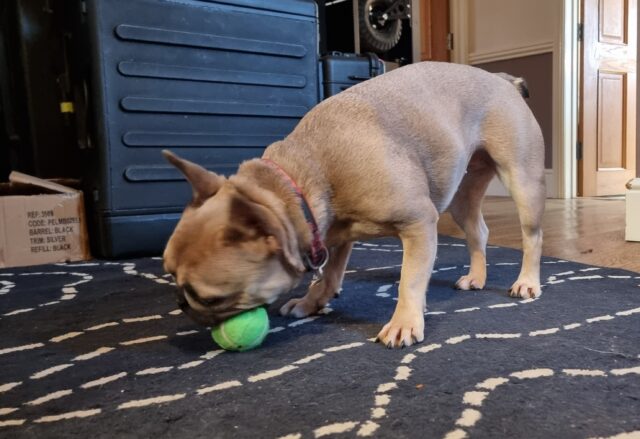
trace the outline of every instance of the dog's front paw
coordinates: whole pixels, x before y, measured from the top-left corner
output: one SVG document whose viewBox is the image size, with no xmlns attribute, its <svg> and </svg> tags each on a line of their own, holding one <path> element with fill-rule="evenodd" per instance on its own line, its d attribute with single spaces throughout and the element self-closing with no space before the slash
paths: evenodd
<svg viewBox="0 0 640 439">
<path fill-rule="evenodd" d="M 486 276 L 483 277 L 479 276 L 475 276 L 470 273 L 470 274 L 460 277 L 454 286 L 458 289 L 467 291 L 470 290 L 480 290 L 484 288 L 486 279 Z"/>
<path fill-rule="evenodd" d="M 303 318 L 317 313 L 321 309 L 324 307 L 315 301 L 310 300 L 305 297 L 301 298 L 296 298 L 289 300 L 286 304 L 282 306 L 280 310 L 280 314 L 284 316 L 291 316 L 297 318 Z"/>
<path fill-rule="evenodd" d="M 512 297 L 518 297 L 526 299 L 535 298 L 539 297 L 541 294 L 541 288 L 540 283 L 535 281 L 524 279 L 518 279 L 512 286 L 509 291 L 509 295 Z"/>
<path fill-rule="evenodd" d="M 400 312 L 396 311 L 393 316 L 390 322 L 385 325 L 376 337 L 376 339 L 388 348 L 401 348 L 406 346 L 410 346 L 415 343 L 421 343 L 424 339 L 424 316 L 420 314 L 405 312 Z"/>
</svg>

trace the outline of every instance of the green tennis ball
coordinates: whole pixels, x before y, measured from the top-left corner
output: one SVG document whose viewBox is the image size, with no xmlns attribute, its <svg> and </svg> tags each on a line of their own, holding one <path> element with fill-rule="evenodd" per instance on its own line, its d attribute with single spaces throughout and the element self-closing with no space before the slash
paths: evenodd
<svg viewBox="0 0 640 439">
<path fill-rule="evenodd" d="M 269 328 L 269 320 L 266 310 L 262 307 L 258 307 L 233 316 L 211 330 L 211 334 L 215 342 L 221 347 L 226 350 L 237 351 L 245 351 L 257 347 L 262 343 L 268 332 Z"/>
</svg>

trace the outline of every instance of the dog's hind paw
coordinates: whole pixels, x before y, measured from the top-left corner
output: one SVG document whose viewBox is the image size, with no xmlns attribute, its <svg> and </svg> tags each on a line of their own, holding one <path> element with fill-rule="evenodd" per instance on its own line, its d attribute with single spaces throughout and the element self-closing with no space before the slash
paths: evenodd
<svg viewBox="0 0 640 439">
<path fill-rule="evenodd" d="M 485 284 L 485 280 L 480 279 L 479 277 L 473 276 L 470 274 L 459 278 L 455 285 L 456 289 L 468 291 L 469 290 L 480 290 L 484 288 Z"/>
<path fill-rule="evenodd" d="M 509 291 L 509 295 L 512 297 L 517 297 L 525 299 L 531 299 L 539 297 L 541 294 L 541 287 L 539 282 L 518 279 L 512 286 Z"/>
</svg>

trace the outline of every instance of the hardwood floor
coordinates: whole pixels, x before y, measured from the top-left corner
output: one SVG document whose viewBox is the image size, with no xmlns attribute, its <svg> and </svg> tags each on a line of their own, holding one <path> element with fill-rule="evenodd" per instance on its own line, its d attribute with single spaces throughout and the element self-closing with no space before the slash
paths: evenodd
<svg viewBox="0 0 640 439">
<path fill-rule="evenodd" d="M 568 200 L 547 199 L 543 228 L 544 232 L 543 255 L 595 265 L 627 269 L 640 273 L 640 242 L 628 242 L 624 240 L 625 218 L 625 203 L 623 198 L 580 198 Z M 509 197 L 487 197 L 484 202 L 483 213 L 489 229 L 489 244 L 521 249 L 521 233 L 515 204 Z M 464 234 L 457 226 L 449 214 L 445 213 L 440 219 L 438 228 L 441 234 L 464 238 Z"/>
</svg>

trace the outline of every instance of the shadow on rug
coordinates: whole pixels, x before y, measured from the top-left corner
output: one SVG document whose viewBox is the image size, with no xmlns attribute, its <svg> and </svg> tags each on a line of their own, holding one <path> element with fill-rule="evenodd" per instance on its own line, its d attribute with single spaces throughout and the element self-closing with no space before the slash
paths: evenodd
<svg viewBox="0 0 640 439">
<path fill-rule="evenodd" d="M 542 266 L 543 295 L 537 300 L 514 300 L 505 292 L 518 275 L 521 255 L 518 251 L 494 247 L 488 248 L 488 283 L 484 291 L 462 292 L 451 288 L 457 278 L 466 272 L 467 250 L 462 241 L 442 237 L 429 290 L 425 342 L 402 350 L 388 350 L 370 341 L 394 312 L 402 252 L 397 240 L 380 240 L 355 246 L 341 295 L 321 315 L 295 321 L 275 314 L 281 299 L 271 310 L 271 331 L 261 348 L 241 354 L 219 351 L 206 330 L 195 326 L 174 307 L 172 287 L 157 258 L 0 270 L 0 437 L 150 437 L 195 438 L 234 437 L 269 438 L 345 437 L 444 438 L 482 437 L 571 438 L 608 437 L 640 430 L 640 274 L 544 258 Z"/>
</svg>

